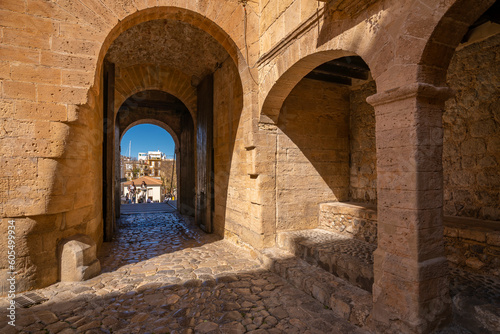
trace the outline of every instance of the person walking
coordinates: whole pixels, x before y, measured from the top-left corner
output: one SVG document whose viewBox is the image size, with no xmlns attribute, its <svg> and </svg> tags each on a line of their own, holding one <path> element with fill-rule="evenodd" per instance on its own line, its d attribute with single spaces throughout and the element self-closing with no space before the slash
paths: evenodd
<svg viewBox="0 0 500 334">
<path fill-rule="evenodd" d="M 142 203 L 146 203 L 147 195 L 147 185 L 144 180 L 143 182 L 142 180 L 141 189 L 141 201 Z"/>
<path fill-rule="evenodd" d="M 134 181 L 132 181 L 128 188 L 129 191 L 132 204 L 135 204 L 136 200 L 136 187 Z"/>
</svg>

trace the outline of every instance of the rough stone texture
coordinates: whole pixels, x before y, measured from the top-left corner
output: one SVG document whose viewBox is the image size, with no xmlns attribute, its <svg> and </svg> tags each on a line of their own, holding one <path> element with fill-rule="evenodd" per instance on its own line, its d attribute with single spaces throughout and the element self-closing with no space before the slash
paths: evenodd
<svg viewBox="0 0 500 334">
<path fill-rule="evenodd" d="M 448 260 L 457 267 L 473 273 L 500 275 L 500 229 L 498 222 L 475 219 L 470 218 L 445 216 L 444 221 L 445 227 L 444 231 L 445 241 L 445 246 Z"/>
<path fill-rule="evenodd" d="M 60 280 L 62 282 L 69 282 L 86 280 L 98 275 L 101 269 L 99 260 L 97 258 L 97 250 L 96 243 L 88 236 L 80 234 L 62 240 L 59 244 Z"/>
<path fill-rule="evenodd" d="M 278 248 L 263 249 L 260 259 L 264 266 L 284 278 L 293 285 L 312 296 L 326 306 L 331 308 L 338 317 L 343 318 L 360 327 L 364 327 L 371 312 L 371 295 L 367 292 L 325 271 L 298 258 L 291 257 L 289 252 L 283 250 Z"/>
<path fill-rule="evenodd" d="M 309 332 L 316 333 L 332 332 L 362 334 L 368 332 L 348 322 L 358 316 L 364 321 L 369 312 L 370 302 L 369 294 L 351 289 L 339 280 L 335 282 L 347 297 L 359 296 L 363 299 L 345 302 L 356 307 L 348 313 L 350 317 L 340 315 L 321 302 L 286 281 L 278 275 L 266 269 L 246 251 L 212 235 L 207 235 L 175 213 L 143 213 L 123 217 L 119 223 L 120 231 L 113 243 L 106 243 L 102 260 L 104 273 L 92 279 L 82 282 L 61 282 L 37 291 L 48 299 L 45 303 L 28 308 L 17 308 L 16 313 L 16 327 L 9 326 L 5 319 L 0 319 L 0 333 L 116 333 L 120 334 L 141 333 L 242 333 L 246 332 L 291 333 Z M 3 298 L 0 302 L 0 307 L 5 308 L 7 300 Z"/>
<path fill-rule="evenodd" d="M 375 115 L 373 107 L 366 102 L 367 97 L 376 93 L 375 81 L 371 81 L 361 85 L 353 87 L 350 94 L 350 180 L 349 196 L 351 201 L 358 202 L 377 203 L 377 186 L 376 157 L 375 134 Z"/>
<path fill-rule="evenodd" d="M 335 202 L 333 203 L 326 203 L 320 204 L 319 225 L 320 228 L 365 241 L 377 245 L 377 217 L 376 206 L 363 203 L 349 202 Z"/>
<path fill-rule="evenodd" d="M 373 277 L 373 252 L 377 246 L 336 233 L 319 229 L 311 229 L 303 231 L 283 232 L 278 233 L 277 240 L 277 246 L 304 260 L 309 263 L 313 264 L 336 276 L 341 278 L 358 287 L 370 292 L 372 291 Z"/>
<path fill-rule="evenodd" d="M 280 116 L 278 124 L 279 131 L 277 138 L 277 179 L 276 183 L 278 220 L 277 225 L 277 230 L 286 230 L 310 228 L 316 227 L 318 223 L 318 204 L 325 201 L 340 201 L 347 200 L 349 189 L 349 159 L 348 155 L 349 145 L 349 91 L 348 87 L 307 79 L 303 79 L 294 89 L 285 101 Z"/>
<path fill-rule="evenodd" d="M 443 159 L 444 187 L 444 214 L 492 220 L 500 220 L 500 176 L 500 103 L 498 98 L 500 90 L 500 34 L 483 41 L 469 45 L 457 51 L 452 59 L 449 69 L 447 79 L 449 86 L 456 91 L 456 96 L 446 103 L 446 111 L 443 115 L 444 141 Z"/>
<path fill-rule="evenodd" d="M 259 238 L 252 233 L 260 233 L 261 231 L 250 229 L 244 222 L 251 222 L 251 215 L 249 193 L 239 190 L 249 185 L 250 179 L 248 175 L 247 153 L 243 139 L 245 134 L 241 131 L 243 124 L 249 122 L 251 116 L 249 110 L 245 109 L 243 91 L 237 69 L 232 60 L 228 58 L 214 74 L 214 171 L 214 190 L 215 194 L 213 216 L 213 232 L 222 237 L 226 233 L 238 235 L 250 243 Z"/>
<path fill-rule="evenodd" d="M 141 63 L 125 70 L 135 78 L 129 92 L 143 88 L 155 78 L 157 66 L 177 66 L 170 73 L 190 72 L 183 75 L 158 77 L 179 89 L 174 95 L 186 104 L 181 96 L 190 96 L 197 82 L 190 70 L 216 72 L 217 109 L 222 111 L 216 151 L 220 173 L 216 178 L 216 231 L 231 240 L 250 247 L 262 248 L 274 245 L 278 221 L 283 215 L 283 207 L 278 211 L 276 184 L 285 177 L 277 172 L 277 124 L 283 104 L 295 86 L 315 67 L 333 59 L 356 54 L 366 61 L 377 87 L 377 95 L 369 99 L 376 106 L 378 235 L 379 250 L 375 254 L 374 318 L 382 327 L 375 326 L 381 332 L 429 332 L 441 326 L 448 312 L 446 280 L 441 261 L 443 243 L 442 214 L 441 113 L 448 94 L 445 79 L 449 62 L 467 28 L 495 1 L 371 0 L 342 1 L 276 0 L 253 1 L 147 0 L 18 1 L 6 0 L 0 4 L 0 185 L 0 211 L 2 218 L 15 217 L 19 227 L 19 290 L 49 285 L 57 279 L 56 249 L 58 240 L 79 233 L 88 234 L 99 246 L 102 242 L 103 62 L 107 51 L 120 34 L 147 21 L 167 20 L 178 28 L 190 25 L 188 35 L 198 30 L 204 34 L 193 37 L 198 42 L 175 49 L 177 53 L 169 53 L 167 40 L 149 38 L 165 45 L 151 44 L 152 50 L 140 54 L 160 64 L 145 64 L 136 53 L 126 55 Z M 223 76 L 224 68 L 215 70 L 212 54 L 192 59 L 188 56 L 203 49 L 208 34 L 226 51 L 227 57 L 216 62 L 234 62 L 231 75 Z M 494 136 L 483 137 L 470 127 L 471 139 L 457 146 L 463 151 L 487 152 L 498 144 Z M 474 169 L 476 182 L 496 185 L 498 170 Z M 74 327 L 94 331 L 94 320 L 78 319 Z M 483 218 L 497 211 L 483 199 Z M 140 36 L 132 35 L 124 46 L 142 45 Z M 162 49 L 170 58 L 157 60 L 154 48 Z M 265 317 L 261 315 L 255 323 L 242 325 L 253 331 Z M 307 331 L 299 319 L 290 319 L 299 330 Z M 495 69 L 477 76 L 491 79 Z M 43 327 L 39 322 L 28 329 L 34 332 Z M 237 101 L 227 94 L 235 86 Z M 480 129 L 491 129 L 485 117 Z M 496 235 L 486 235 L 486 242 L 497 239 Z M 475 161 L 461 159 L 460 164 L 469 165 Z M 479 261 L 469 260 L 470 265 L 480 267 Z M 296 214 L 300 224 L 309 220 Z M 464 101 L 483 101 L 474 96 Z M 192 321 L 181 316 L 183 325 Z M 494 88 L 491 81 L 484 89 Z M 144 318 L 140 311 L 136 321 Z M 2 259 L 2 275 L 6 267 Z"/>
<path fill-rule="evenodd" d="M 213 72 L 219 63 L 224 62 L 228 56 L 226 50 L 208 33 L 185 22 L 170 20 L 153 20 L 136 25 L 121 34 L 118 38 L 114 40 L 108 51 L 107 58 L 121 68 L 135 65 L 148 64 L 160 65 L 179 70 L 189 76 L 193 76 L 195 85 L 207 75 Z"/>
</svg>

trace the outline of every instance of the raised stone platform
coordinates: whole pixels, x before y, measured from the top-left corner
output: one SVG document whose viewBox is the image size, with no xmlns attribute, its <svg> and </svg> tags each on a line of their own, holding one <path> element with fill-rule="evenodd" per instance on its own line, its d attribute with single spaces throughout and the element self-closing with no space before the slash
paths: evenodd
<svg viewBox="0 0 500 334">
<path fill-rule="evenodd" d="M 373 282 L 373 253 L 376 248 L 375 245 L 356 239 L 349 238 L 344 235 L 320 229 L 312 229 L 310 230 L 304 230 L 278 233 L 277 240 L 278 247 L 285 250 L 311 264 L 319 267 L 328 272 L 349 282 L 354 285 L 371 293 Z"/>
</svg>

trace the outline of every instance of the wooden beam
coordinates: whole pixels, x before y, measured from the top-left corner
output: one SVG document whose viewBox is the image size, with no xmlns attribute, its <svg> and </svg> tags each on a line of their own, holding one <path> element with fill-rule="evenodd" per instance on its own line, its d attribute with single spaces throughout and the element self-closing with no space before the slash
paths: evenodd
<svg viewBox="0 0 500 334">
<path fill-rule="evenodd" d="M 350 85 L 352 84 L 352 80 L 350 78 L 339 76 L 328 74 L 320 73 L 316 73 L 313 69 L 313 71 L 306 75 L 305 78 L 321 81 L 339 84 L 346 85 Z"/>
<path fill-rule="evenodd" d="M 366 80 L 369 78 L 369 71 L 355 67 L 350 67 L 342 65 L 334 64 L 329 62 L 319 66 L 312 71 L 318 73 L 341 76 L 344 77 L 359 79 Z"/>
<path fill-rule="evenodd" d="M 356 70 L 363 70 L 368 71 L 370 70 L 368 66 L 363 60 L 361 57 L 357 56 L 348 56 L 350 57 L 345 57 L 336 59 L 329 62 L 327 63 L 331 64 L 345 67 L 350 68 Z"/>
</svg>

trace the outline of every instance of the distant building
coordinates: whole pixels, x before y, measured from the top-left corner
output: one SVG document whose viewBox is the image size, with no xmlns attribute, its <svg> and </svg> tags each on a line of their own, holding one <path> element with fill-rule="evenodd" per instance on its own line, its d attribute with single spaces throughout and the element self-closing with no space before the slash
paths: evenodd
<svg viewBox="0 0 500 334">
<path fill-rule="evenodd" d="M 129 181 L 142 177 L 151 177 L 161 181 L 165 187 L 165 191 L 169 192 L 175 190 L 177 186 L 175 167 L 175 160 L 171 158 L 169 160 L 166 154 L 158 150 L 159 151 L 149 151 L 146 153 L 142 152 L 138 153 L 137 159 L 124 156 L 121 156 L 121 164 L 120 166 L 122 182 Z"/>
<path fill-rule="evenodd" d="M 133 180 L 122 183 L 122 191 L 125 197 L 129 192 L 128 187 L 133 181 L 137 189 L 137 202 L 140 195 L 140 188 L 143 180 L 147 184 L 147 195 L 146 199 L 150 199 L 154 202 L 162 202 L 164 198 L 164 193 L 165 193 L 163 185 L 161 180 L 151 177 L 147 176 L 143 176 L 138 178 L 133 179 Z"/>
</svg>

